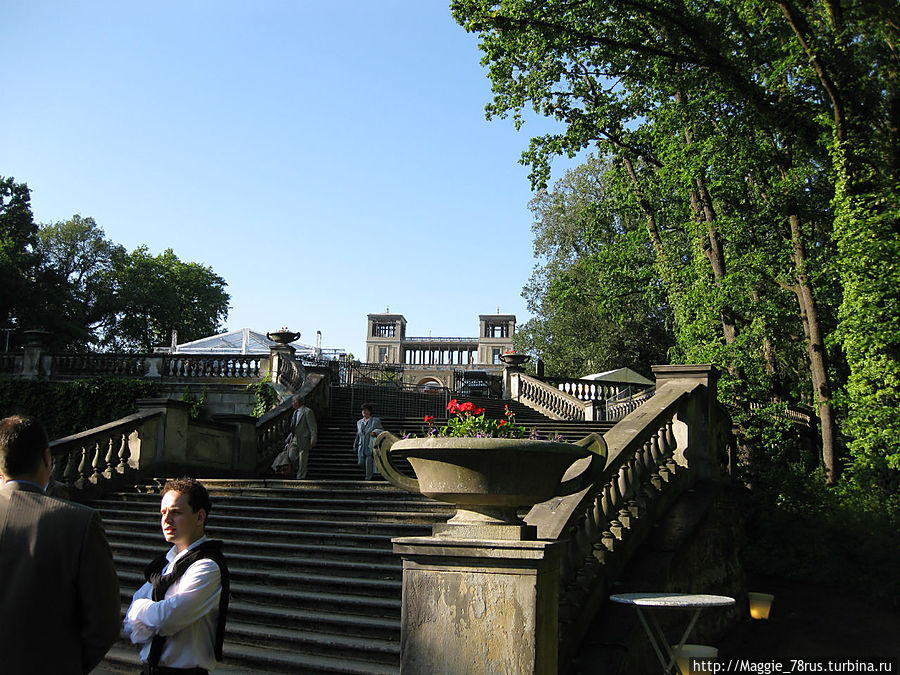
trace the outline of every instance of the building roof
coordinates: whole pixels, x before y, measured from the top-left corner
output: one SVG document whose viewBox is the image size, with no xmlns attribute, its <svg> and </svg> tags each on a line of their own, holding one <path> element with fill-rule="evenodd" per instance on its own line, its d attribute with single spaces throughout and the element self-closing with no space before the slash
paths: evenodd
<svg viewBox="0 0 900 675">
<path fill-rule="evenodd" d="M 613 370 L 607 371 L 584 376 L 580 379 L 618 382 L 622 382 L 649 386 L 655 384 L 655 382 L 628 368 L 621 368 Z"/>
</svg>

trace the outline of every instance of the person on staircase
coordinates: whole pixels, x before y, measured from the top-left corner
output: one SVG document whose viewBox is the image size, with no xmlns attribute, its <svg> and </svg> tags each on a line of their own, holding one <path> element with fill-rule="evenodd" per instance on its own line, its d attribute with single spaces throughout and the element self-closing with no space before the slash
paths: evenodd
<svg viewBox="0 0 900 675">
<path fill-rule="evenodd" d="M 216 661 L 221 660 L 230 588 L 230 577 L 220 541 L 208 539 L 204 530 L 212 504 L 207 489 L 199 482 L 190 478 L 169 479 L 164 486 L 160 510 L 162 531 L 165 539 L 174 545 L 169 551 L 153 560 L 145 570 L 146 583 L 135 593 L 124 622 L 125 633 L 134 644 L 139 644 L 143 675 L 207 674 L 215 668 Z"/>
<path fill-rule="evenodd" d="M 373 415 L 373 406 L 367 403 L 362 405 L 361 410 L 362 418 L 357 421 L 357 431 L 353 446 L 357 453 L 358 464 L 365 467 L 365 480 L 372 481 L 373 473 L 378 471 L 374 460 L 374 442 L 378 435 L 384 431 L 381 427 L 381 420 Z"/>
<path fill-rule="evenodd" d="M 305 405 L 305 398 L 299 394 L 292 398 L 292 404 L 294 411 L 292 415 L 289 434 L 285 440 L 285 448 L 275 459 L 271 468 L 278 473 L 286 473 L 296 466 L 296 479 L 301 480 L 306 478 L 310 451 L 317 444 L 317 424 L 314 412 Z"/>
</svg>

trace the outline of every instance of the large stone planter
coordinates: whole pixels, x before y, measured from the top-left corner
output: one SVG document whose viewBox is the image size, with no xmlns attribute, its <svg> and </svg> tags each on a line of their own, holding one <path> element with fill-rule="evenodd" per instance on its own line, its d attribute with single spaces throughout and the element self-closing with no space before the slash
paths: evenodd
<svg viewBox="0 0 900 675">
<path fill-rule="evenodd" d="M 518 352 L 507 352 L 501 354 L 499 358 L 508 366 L 517 368 L 522 366 L 522 365 L 530 360 L 530 355 Z"/>
<path fill-rule="evenodd" d="M 601 436 L 593 434 L 574 444 L 525 439 L 469 438 L 452 438 L 436 437 L 401 439 L 385 431 L 376 441 L 376 462 L 386 479 L 397 486 L 457 506 L 456 513 L 446 524 L 434 525 L 434 535 L 469 538 L 526 540 L 535 538 L 535 528 L 527 525 L 518 517 L 518 510 L 547 500 L 554 496 L 572 494 L 586 488 L 605 466 L 607 447 Z M 392 455 L 407 458 L 418 478 L 407 477 L 394 464 Z M 564 475 L 577 460 L 583 460 L 576 475 L 563 482 Z"/>
<path fill-rule="evenodd" d="M 296 332 L 284 330 L 283 331 L 269 332 L 265 333 L 267 338 L 279 344 L 286 345 L 296 340 L 301 336 L 301 332 Z"/>
</svg>

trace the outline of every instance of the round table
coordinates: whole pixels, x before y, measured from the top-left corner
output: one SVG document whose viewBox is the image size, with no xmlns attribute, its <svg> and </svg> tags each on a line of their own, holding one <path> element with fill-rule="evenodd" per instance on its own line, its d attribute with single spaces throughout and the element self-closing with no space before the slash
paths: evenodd
<svg viewBox="0 0 900 675">
<path fill-rule="evenodd" d="M 610 596 L 610 600 L 617 603 L 630 605 L 635 608 L 665 674 L 669 673 L 674 665 L 676 672 L 680 672 L 676 663 L 676 654 L 685 644 L 701 612 L 706 608 L 733 606 L 736 599 L 726 596 L 701 594 L 667 593 L 624 593 Z M 646 616 L 643 610 L 654 610 L 657 609 L 680 609 L 695 610 L 675 650 L 669 644 L 662 629 L 652 611 L 648 611 Z"/>
</svg>

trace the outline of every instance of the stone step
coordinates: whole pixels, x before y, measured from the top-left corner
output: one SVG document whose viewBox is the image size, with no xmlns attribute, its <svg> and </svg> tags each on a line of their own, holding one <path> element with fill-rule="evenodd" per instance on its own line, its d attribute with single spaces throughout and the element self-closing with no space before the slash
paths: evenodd
<svg viewBox="0 0 900 675">
<path fill-rule="evenodd" d="M 384 618 L 389 617 L 399 622 L 400 612 L 400 586 L 394 588 L 393 598 L 369 593 L 363 595 L 350 593 L 345 585 L 345 591 L 338 592 L 321 588 L 314 590 L 290 587 L 266 585 L 259 578 L 265 575 L 258 574 L 256 579 L 248 583 L 237 580 L 233 581 L 231 588 L 232 599 L 272 608 L 279 607 L 294 609 L 316 609 L 344 616 Z M 122 597 L 129 600 L 135 591 L 144 583 L 143 573 L 119 571 Z"/>
<path fill-rule="evenodd" d="M 332 588 L 339 593 L 361 594 L 366 593 L 375 595 L 396 597 L 401 588 L 401 565 L 381 566 L 380 570 L 369 576 L 359 575 L 362 565 L 349 569 L 342 575 L 335 574 L 336 569 L 326 568 L 300 569 L 292 564 L 285 564 L 276 569 L 265 570 L 265 574 L 260 574 L 261 570 L 243 557 L 229 555 L 229 568 L 232 578 L 236 581 L 261 584 L 268 587 L 304 588 L 308 587 L 320 590 Z M 148 558 L 125 555 L 115 555 L 116 568 L 134 585 L 142 581 Z"/>
<path fill-rule="evenodd" d="M 317 538 L 311 533 L 306 536 L 290 533 L 287 541 L 273 541 L 247 540 L 239 538 L 229 539 L 222 537 L 220 531 L 210 528 L 209 537 L 226 539 L 226 554 L 260 552 L 285 560 L 295 557 L 304 557 L 312 555 L 324 558 L 348 560 L 364 555 L 373 560 L 390 560 L 393 556 L 389 537 L 373 536 L 365 539 L 366 546 L 359 546 L 357 540 L 366 535 L 347 535 L 335 532 L 333 536 Z M 147 532 L 137 532 L 127 529 L 115 529 L 106 525 L 107 534 L 114 549 L 124 548 L 130 550 L 134 542 L 155 542 L 158 555 L 162 536 Z M 299 538 L 303 543 L 296 543 Z"/>
<path fill-rule="evenodd" d="M 344 532 L 387 533 L 395 526 L 428 525 L 452 515 L 452 508 L 430 511 L 384 508 L 384 504 L 375 505 L 371 508 L 358 508 L 365 505 L 357 504 L 354 510 L 347 508 L 330 510 L 326 509 L 264 509 L 264 507 L 242 509 L 217 506 L 211 515 L 210 528 L 226 528 L 232 530 L 245 523 L 259 529 L 276 532 L 294 524 L 306 531 L 319 530 L 336 525 Z M 111 509 L 107 507 L 99 507 L 105 522 L 116 520 L 132 521 L 140 526 L 159 528 L 158 514 L 150 509 Z"/>
<path fill-rule="evenodd" d="M 327 574 L 340 582 L 362 582 L 367 579 L 390 580 L 400 580 L 402 568 L 399 560 L 394 557 L 382 563 L 368 559 L 345 560 L 323 557 L 305 557 L 301 556 L 277 557 L 263 553 L 251 554 L 228 550 L 228 559 L 231 566 L 246 566 L 253 571 L 265 571 L 266 575 L 281 574 L 296 576 Z M 112 545 L 117 569 L 130 569 L 141 573 L 148 562 L 165 550 L 158 540 L 152 543 L 131 545 L 125 552 L 114 541 Z"/>
</svg>

